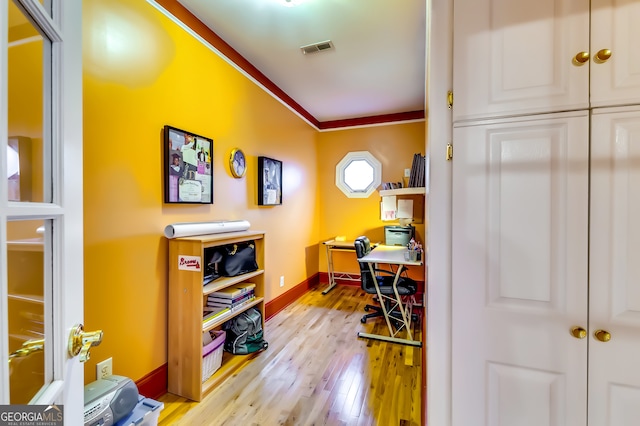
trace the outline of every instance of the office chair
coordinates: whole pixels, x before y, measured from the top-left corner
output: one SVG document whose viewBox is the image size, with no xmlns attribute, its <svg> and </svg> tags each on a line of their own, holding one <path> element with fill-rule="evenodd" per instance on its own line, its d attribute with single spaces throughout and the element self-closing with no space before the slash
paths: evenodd
<svg viewBox="0 0 640 426">
<path fill-rule="evenodd" d="M 389 319 L 397 326 L 397 322 L 402 322 L 402 317 L 395 300 L 395 296 L 393 290 L 393 283 L 396 273 L 392 271 L 375 268 L 375 277 L 384 300 L 381 301 L 374 298 L 378 303 L 385 303 L 385 307 L 389 315 Z M 366 293 L 370 294 L 377 295 L 372 275 L 369 266 L 366 262 L 359 262 L 361 279 L 361 287 Z M 415 281 L 405 276 L 401 276 L 398 281 L 397 286 L 398 293 L 403 299 L 415 295 L 417 289 L 417 285 Z M 360 236 L 354 242 L 357 259 L 362 258 L 371 251 L 370 240 L 365 236 Z M 361 319 L 361 323 L 366 323 L 367 319 L 377 317 L 383 317 L 384 314 L 381 306 L 370 305 L 366 304 L 364 310 L 374 312 L 364 315 Z M 417 315 L 409 313 L 413 321 L 417 321 Z"/>
</svg>

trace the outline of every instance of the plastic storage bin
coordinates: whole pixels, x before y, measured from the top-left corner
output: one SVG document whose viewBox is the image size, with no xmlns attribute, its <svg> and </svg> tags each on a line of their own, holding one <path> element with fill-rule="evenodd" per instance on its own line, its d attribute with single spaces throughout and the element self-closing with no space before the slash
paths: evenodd
<svg viewBox="0 0 640 426">
<path fill-rule="evenodd" d="M 226 334 L 224 330 L 211 330 L 211 334 L 213 341 L 203 347 L 202 379 L 203 383 L 212 376 L 220 367 L 222 362 L 222 358 Z"/>
<path fill-rule="evenodd" d="M 143 396 L 139 396 L 138 402 L 130 414 L 117 422 L 114 426 L 157 426 L 160 413 L 164 407 L 163 403 L 147 398 Z"/>
</svg>

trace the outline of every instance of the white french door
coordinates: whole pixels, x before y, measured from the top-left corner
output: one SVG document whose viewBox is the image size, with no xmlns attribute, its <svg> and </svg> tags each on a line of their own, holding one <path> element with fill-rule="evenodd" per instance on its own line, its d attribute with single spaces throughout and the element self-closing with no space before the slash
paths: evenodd
<svg viewBox="0 0 640 426">
<path fill-rule="evenodd" d="M 4 177 L 0 186 L 0 404 L 64 405 L 65 424 L 83 424 L 83 367 L 78 357 L 69 353 L 69 334 L 83 319 L 83 244 L 82 123 L 81 0 L 10 0 L 0 3 L 0 153 L 0 174 Z"/>
<path fill-rule="evenodd" d="M 558 426 L 585 425 L 587 412 L 587 340 L 584 335 L 572 337 L 571 330 L 577 327 L 587 330 L 587 309 L 589 121 L 587 111 L 514 119 L 496 120 L 454 127 L 452 233 L 452 424 L 456 426 L 479 425 Z"/>
</svg>

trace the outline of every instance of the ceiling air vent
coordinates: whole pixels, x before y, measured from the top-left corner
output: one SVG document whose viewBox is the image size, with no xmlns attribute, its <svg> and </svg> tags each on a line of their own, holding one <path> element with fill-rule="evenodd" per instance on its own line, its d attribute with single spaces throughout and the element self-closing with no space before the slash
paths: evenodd
<svg viewBox="0 0 640 426">
<path fill-rule="evenodd" d="M 334 47 L 331 41 L 327 40 L 328 41 L 324 41 L 307 45 L 300 47 L 303 54 L 307 54 L 316 53 L 332 49 Z"/>
</svg>

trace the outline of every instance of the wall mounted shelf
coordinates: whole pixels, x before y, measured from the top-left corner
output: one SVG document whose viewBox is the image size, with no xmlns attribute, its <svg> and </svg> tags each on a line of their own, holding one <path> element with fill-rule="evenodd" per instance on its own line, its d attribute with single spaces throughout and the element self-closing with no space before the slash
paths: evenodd
<svg viewBox="0 0 640 426">
<path fill-rule="evenodd" d="M 379 193 L 380 196 L 403 195 L 415 195 L 426 194 L 426 187 L 412 187 L 410 188 L 403 188 L 387 190 L 380 190 Z"/>
</svg>

